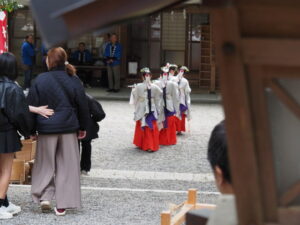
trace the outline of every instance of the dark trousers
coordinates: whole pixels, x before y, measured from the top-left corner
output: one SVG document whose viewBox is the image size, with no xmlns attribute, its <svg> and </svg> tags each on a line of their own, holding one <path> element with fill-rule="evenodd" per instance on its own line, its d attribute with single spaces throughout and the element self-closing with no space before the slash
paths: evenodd
<svg viewBox="0 0 300 225">
<path fill-rule="evenodd" d="M 30 88 L 31 84 L 32 76 L 32 66 L 24 65 L 24 88 L 27 89 L 25 88 Z"/>
<path fill-rule="evenodd" d="M 81 143 L 81 160 L 80 162 L 81 170 L 85 170 L 85 171 L 89 172 L 91 168 L 91 148 L 92 150 L 91 144 L 92 140 L 82 140 Z"/>
</svg>

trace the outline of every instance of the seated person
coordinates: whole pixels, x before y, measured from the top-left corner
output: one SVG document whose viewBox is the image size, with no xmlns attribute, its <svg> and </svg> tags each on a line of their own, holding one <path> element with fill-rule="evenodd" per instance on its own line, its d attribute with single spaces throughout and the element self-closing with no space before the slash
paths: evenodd
<svg viewBox="0 0 300 225">
<path fill-rule="evenodd" d="M 92 56 L 89 50 L 87 50 L 84 42 L 80 42 L 78 46 L 78 50 L 73 53 L 71 59 L 72 57 L 72 63 L 75 65 L 88 65 L 92 64 Z M 80 78 L 84 84 L 85 87 L 89 87 L 91 81 L 92 71 L 88 69 L 78 69 L 77 72 L 77 74 Z"/>
<path fill-rule="evenodd" d="M 217 187 L 222 194 L 219 198 L 216 205 L 216 209 L 214 210 L 209 218 L 207 225 L 238 225 L 234 193 L 231 181 L 231 178 L 227 153 L 227 146 L 226 133 L 225 129 L 224 120 L 213 129 L 210 138 L 208 148 L 208 159 L 210 163 L 213 170 Z"/>
</svg>

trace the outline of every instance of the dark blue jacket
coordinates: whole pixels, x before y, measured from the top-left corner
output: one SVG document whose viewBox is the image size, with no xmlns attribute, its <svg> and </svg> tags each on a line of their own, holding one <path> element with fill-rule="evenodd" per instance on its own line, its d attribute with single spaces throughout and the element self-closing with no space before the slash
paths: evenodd
<svg viewBox="0 0 300 225">
<path fill-rule="evenodd" d="M 34 47 L 34 45 L 30 44 L 31 43 L 25 41 L 24 43 L 23 41 L 22 48 L 22 60 L 23 64 L 30 66 L 32 66 L 34 61 L 35 52 Z"/>
<path fill-rule="evenodd" d="M 84 89 L 81 82 L 77 76 L 71 76 L 66 73 L 63 67 L 62 67 L 39 75 L 36 79 L 29 92 L 28 99 L 29 105 L 38 106 L 48 105 L 49 108 L 54 110 L 54 115 L 47 119 L 39 115 L 35 115 L 36 117 L 35 131 L 41 134 L 49 134 L 72 133 L 76 132 L 79 130 L 86 130 L 88 125 L 89 115 L 88 106 Z"/>
<path fill-rule="evenodd" d="M 74 62 L 76 64 L 80 64 L 91 63 L 92 61 L 92 57 L 91 53 L 87 50 L 84 50 L 83 53 L 83 62 L 80 62 L 79 55 L 80 57 L 80 51 L 79 50 L 75 51 L 72 55 L 72 62 Z"/>
<path fill-rule="evenodd" d="M 113 53 L 112 48 L 112 46 L 113 48 L 112 43 L 110 43 L 106 45 L 105 54 L 105 58 L 108 58 L 106 59 L 113 57 L 115 57 L 114 61 L 110 64 L 109 65 L 111 66 L 120 65 L 121 61 L 122 51 L 122 47 L 120 43 L 116 43 L 115 46 L 116 48 L 113 55 L 112 53 Z"/>
</svg>

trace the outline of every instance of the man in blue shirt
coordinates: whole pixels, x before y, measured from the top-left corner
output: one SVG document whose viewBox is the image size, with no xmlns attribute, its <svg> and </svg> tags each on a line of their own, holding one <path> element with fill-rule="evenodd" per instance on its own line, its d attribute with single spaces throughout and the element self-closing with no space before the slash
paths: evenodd
<svg viewBox="0 0 300 225">
<path fill-rule="evenodd" d="M 31 85 L 32 75 L 35 58 L 34 40 L 33 35 L 27 35 L 25 38 L 25 40 L 22 45 L 22 58 L 24 73 L 24 89 L 28 91 Z"/>
<path fill-rule="evenodd" d="M 118 41 L 118 37 L 117 34 L 112 34 L 110 39 L 110 43 L 106 46 L 105 52 L 105 56 L 107 64 L 108 78 L 109 84 L 109 88 L 108 92 L 119 92 L 120 88 L 120 66 L 122 53 L 122 49 L 121 45 Z"/>
<path fill-rule="evenodd" d="M 80 42 L 78 46 L 78 50 L 75 51 L 72 55 L 72 61 L 74 64 L 75 65 L 79 66 L 82 65 L 88 65 L 92 64 L 93 60 L 92 56 L 89 50 L 86 49 L 86 46 L 84 42 Z M 87 69 L 80 69 L 78 66 L 77 68 L 77 74 L 84 84 L 85 87 L 90 87 L 91 80 L 92 76 L 92 71 Z"/>
</svg>

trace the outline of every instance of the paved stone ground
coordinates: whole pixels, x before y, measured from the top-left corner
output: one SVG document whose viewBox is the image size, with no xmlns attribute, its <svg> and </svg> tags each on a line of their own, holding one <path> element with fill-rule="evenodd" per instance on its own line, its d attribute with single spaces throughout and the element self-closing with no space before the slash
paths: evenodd
<svg viewBox="0 0 300 225">
<path fill-rule="evenodd" d="M 107 114 L 107 118 L 101 123 L 100 138 L 93 142 L 92 170 L 90 176 L 82 177 L 82 190 L 83 208 L 78 211 L 70 212 L 63 218 L 54 216 L 53 213 L 47 214 L 42 214 L 37 206 L 31 202 L 29 192 L 30 186 L 11 186 L 9 192 L 10 197 L 13 202 L 22 206 L 23 212 L 8 222 L 0 221 L 0 224 L 25 225 L 51 225 L 55 224 L 106 225 L 120 225 L 124 224 L 155 225 L 160 224 L 160 212 L 167 209 L 170 203 L 178 204 L 186 199 L 186 191 L 190 188 L 197 188 L 199 201 L 206 203 L 214 203 L 218 195 L 206 156 L 207 142 L 211 131 L 214 125 L 224 118 L 221 106 L 216 104 L 201 104 L 193 106 L 193 117 L 189 132 L 179 137 L 177 146 L 165 147 L 154 153 L 148 153 L 136 149 L 132 143 L 134 129 L 133 114 L 133 107 L 123 101 L 103 101 L 102 104 Z"/>
</svg>

